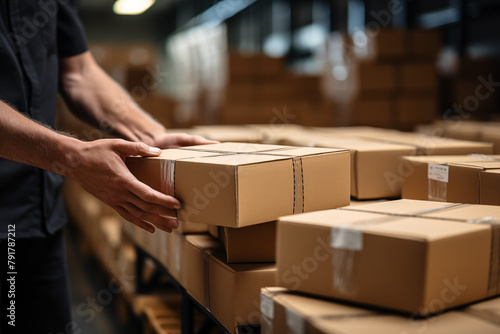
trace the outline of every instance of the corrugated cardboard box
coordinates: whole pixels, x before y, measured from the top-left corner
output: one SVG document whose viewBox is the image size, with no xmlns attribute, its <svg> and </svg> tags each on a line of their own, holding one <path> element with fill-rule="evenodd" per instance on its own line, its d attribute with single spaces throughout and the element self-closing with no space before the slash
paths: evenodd
<svg viewBox="0 0 500 334">
<path fill-rule="evenodd" d="M 208 260 L 210 252 L 222 250 L 222 245 L 218 240 L 209 235 L 203 234 L 195 234 L 184 236 L 185 240 L 183 244 L 182 259 L 181 283 L 190 295 L 202 305 L 209 306 L 209 288 L 208 286 L 209 278 Z"/>
<path fill-rule="evenodd" d="M 356 72 L 358 79 L 359 90 L 360 94 L 365 94 L 372 95 L 376 93 L 378 97 L 381 94 L 391 94 L 397 87 L 396 66 L 392 65 L 380 64 L 369 62 L 360 62 L 357 67 Z"/>
<path fill-rule="evenodd" d="M 435 94 L 438 87 L 438 80 L 436 67 L 434 63 L 424 62 L 413 62 L 409 63 L 405 63 L 400 67 L 401 75 L 401 84 L 400 88 L 407 92 L 410 91 L 431 92 L 429 93 Z"/>
<path fill-rule="evenodd" d="M 374 316 L 376 313 L 367 309 L 358 308 L 295 293 L 286 289 L 277 287 L 269 287 L 261 289 L 261 302 L 262 324 L 261 331 L 263 334 L 282 333 L 308 333 L 316 320 L 323 318 L 339 318 L 346 317 L 353 318 L 370 316 Z"/>
<path fill-rule="evenodd" d="M 378 142 L 373 142 L 366 140 L 342 138 L 336 139 L 319 139 L 315 141 L 316 145 L 320 147 L 328 147 L 345 148 L 351 150 L 351 195 L 358 199 L 392 198 L 400 196 L 401 190 L 401 184 L 390 182 L 389 173 L 397 174 L 400 163 L 400 157 L 404 155 L 409 155 L 416 154 L 416 150 L 413 146 Z"/>
<path fill-rule="evenodd" d="M 492 159 L 495 157 L 500 160 L 500 156 L 483 157 L 481 156 L 432 156 L 428 157 L 403 157 L 408 165 L 412 166 L 413 172 L 408 174 L 403 183 L 402 190 L 402 197 L 410 199 L 448 201 L 448 202 L 477 204 L 482 203 L 481 197 L 483 182 L 483 172 L 490 170 L 500 169 L 500 161 Z"/>
<path fill-rule="evenodd" d="M 488 143 L 483 143 L 459 140 L 429 136 L 420 135 L 420 134 L 398 132 L 394 131 L 388 131 L 384 132 L 380 131 L 378 132 L 374 132 L 364 135 L 360 135 L 360 137 L 383 142 L 403 144 L 415 146 L 417 149 L 417 155 L 448 155 L 471 154 L 493 154 L 493 145 Z"/>
<path fill-rule="evenodd" d="M 128 167 L 137 178 L 156 189 L 179 198 L 183 204 L 183 208 L 177 212 L 180 223 L 190 222 L 232 227 L 242 227 L 275 220 L 282 215 L 311 211 L 348 205 L 349 201 L 349 151 L 340 149 L 304 148 L 254 144 L 223 143 L 219 144 L 196 146 L 179 149 L 164 150 L 160 157 L 129 157 L 126 161 Z"/>
<path fill-rule="evenodd" d="M 369 205 L 369 210 L 362 212 L 363 206 L 351 208 L 322 211 L 280 218 L 278 230 L 277 259 L 279 285 L 295 290 L 421 315 L 437 312 L 499 294 L 498 273 L 493 265 L 496 261 L 495 248 L 498 229 L 492 229 L 491 220 L 477 220 L 500 210 L 495 207 L 469 205 L 468 209 L 453 208 L 451 203 L 408 201 L 396 201 Z M 376 206 L 384 206 L 391 214 L 376 213 Z M 391 204 L 396 206 L 393 214 L 390 210 Z M 473 219 L 472 223 L 467 223 L 469 217 Z"/>
<path fill-rule="evenodd" d="M 488 170 L 481 172 L 480 179 L 480 204 L 495 205 L 500 205 L 500 169 L 493 170 Z"/>
<path fill-rule="evenodd" d="M 223 253 L 215 252 L 209 256 L 209 280 L 208 284 L 210 293 L 210 304 L 208 308 L 213 315 L 232 333 L 236 333 L 236 327 L 240 325 L 251 325 L 260 324 L 261 320 L 259 304 L 260 298 L 260 290 L 262 287 L 274 285 L 276 277 L 276 266 L 273 264 L 227 264 L 224 260 L 225 257 Z"/>
<path fill-rule="evenodd" d="M 464 310 L 448 312 L 435 316 L 420 318 L 377 312 L 369 309 L 365 309 L 300 294 L 281 288 L 263 288 L 261 292 L 261 309 L 263 317 L 261 330 L 262 334 L 281 333 L 293 333 L 302 334 L 319 333 L 324 334 L 343 333 L 348 334 L 353 333 L 405 333 L 409 334 L 430 333 L 468 333 L 472 332 L 497 333 L 500 329 L 498 320 L 499 298 L 490 301 L 476 304 Z"/>
<path fill-rule="evenodd" d="M 438 101 L 435 95 L 419 96 L 404 95 L 396 99 L 396 106 L 395 111 L 397 128 L 405 130 L 412 130 L 416 124 L 427 123 L 433 122 L 438 113 Z"/>
<path fill-rule="evenodd" d="M 226 253 L 226 261 L 229 263 L 241 263 L 264 262 L 275 262 L 276 228 L 276 222 L 270 222 L 239 228 L 223 227 L 219 227 L 218 236 L 224 246 Z"/>
<path fill-rule="evenodd" d="M 441 32 L 437 30 L 421 29 L 412 29 L 407 31 L 406 36 L 408 51 L 408 55 L 411 57 L 423 57 L 431 59 L 435 59 L 438 55 L 441 50 L 442 46 L 442 36 Z"/>
<path fill-rule="evenodd" d="M 370 99 L 360 99 L 353 102 L 351 106 L 350 115 L 350 123 L 356 126 L 363 126 L 367 125 L 390 128 L 390 127 L 394 127 L 395 123 L 394 115 L 396 106 L 395 102 L 391 99 L 387 98 L 374 98 Z"/>
</svg>

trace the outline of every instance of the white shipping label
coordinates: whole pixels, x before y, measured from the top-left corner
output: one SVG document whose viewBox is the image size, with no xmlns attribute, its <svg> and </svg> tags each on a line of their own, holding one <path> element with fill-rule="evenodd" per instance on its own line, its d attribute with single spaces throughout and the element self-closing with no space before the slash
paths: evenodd
<svg viewBox="0 0 500 334">
<path fill-rule="evenodd" d="M 274 319 L 274 307 L 273 300 L 267 296 L 263 294 L 261 294 L 261 302 L 260 306 L 261 314 L 266 317 L 270 319 Z"/>
<path fill-rule="evenodd" d="M 304 334 L 305 332 L 305 323 L 304 318 L 303 318 L 298 314 L 294 311 L 288 308 L 286 308 L 286 321 L 289 333 L 298 334 Z"/>
<path fill-rule="evenodd" d="M 428 179 L 431 180 L 439 181 L 443 182 L 448 183 L 449 177 L 449 166 L 437 164 L 429 164 L 428 167 Z"/>
<path fill-rule="evenodd" d="M 362 231 L 354 229 L 346 226 L 347 227 L 333 227 L 331 230 L 331 247 L 335 249 L 342 249 L 359 251 L 363 249 L 363 236 Z"/>
</svg>

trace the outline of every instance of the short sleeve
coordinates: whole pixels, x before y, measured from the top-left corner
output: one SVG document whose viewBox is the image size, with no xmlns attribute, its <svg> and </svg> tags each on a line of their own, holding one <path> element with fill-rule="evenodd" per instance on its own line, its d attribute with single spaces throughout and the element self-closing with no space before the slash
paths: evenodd
<svg viewBox="0 0 500 334">
<path fill-rule="evenodd" d="M 78 16 L 76 5 L 76 0 L 67 0 L 65 1 L 60 1 L 57 17 L 57 34 L 58 54 L 59 58 L 64 58 L 80 54 L 88 50 L 88 48 L 84 31 L 82 24 Z"/>
</svg>

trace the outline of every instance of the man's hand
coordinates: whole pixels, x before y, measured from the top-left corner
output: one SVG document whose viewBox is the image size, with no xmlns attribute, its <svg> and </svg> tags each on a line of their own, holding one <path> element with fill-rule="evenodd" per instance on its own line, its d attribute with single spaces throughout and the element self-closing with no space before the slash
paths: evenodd
<svg viewBox="0 0 500 334">
<path fill-rule="evenodd" d="M 165 133 L 156 137 L 154 141 L 154 145 L 159 148 L 165 149 L 199 145 L 214 144 L 219 142 L 206 139 L 204 137 L 197 135 L 191 135 L 184 133 Z"/>
<path fill-rule="evenodd" d="M 155 227 L 168 232 L 178 227 L 175 210 L 180 208 L 181 204 L 177 199 L 157 191 L 142 183 L 133 176 L 124 163 L 125 158 L 131 155 L 156 156 L 160 154 L 160 150 L 138 142 L 129 142 L 118 139 L 105 139 L 91 142 L 82 142 L 76 151 L 76 156 L 72 156 L 70 165 L 75 166 L 67 176 L 75 180 L 87 191 L 95 196 L 118 212 L 122 217 L 138 226 L 151 232 L 155 232 Z"/>
</svg>

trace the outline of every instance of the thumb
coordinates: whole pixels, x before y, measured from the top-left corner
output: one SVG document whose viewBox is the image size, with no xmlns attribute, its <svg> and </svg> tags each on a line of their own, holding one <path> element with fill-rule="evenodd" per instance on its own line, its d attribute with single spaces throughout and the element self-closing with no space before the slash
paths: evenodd
<svg viewBox="0 0 500 334">
<path fill-rule="evenodd" d="M 133 155 L 148 156 L 158 156 L 162 153 L 160 148 L 152 147 L 144 143 L 140 142 L 125 142 L 124 144 L 119 146 L 118 148 L 121 154 L 127 156 Z"/>
</svg>

